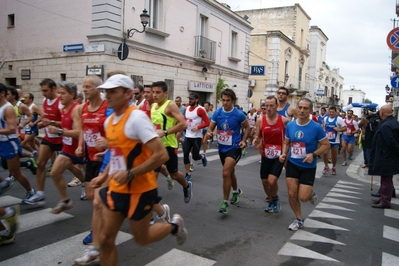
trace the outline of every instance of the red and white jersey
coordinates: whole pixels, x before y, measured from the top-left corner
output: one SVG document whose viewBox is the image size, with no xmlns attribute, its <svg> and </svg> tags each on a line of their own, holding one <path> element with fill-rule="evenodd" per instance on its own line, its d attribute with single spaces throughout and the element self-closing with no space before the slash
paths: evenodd
<svg viewBox="0 0 399 266">
<path fill-rule="evenodd" d="M 75 102 L 69 109 L 65 114 L 65 109 L 64 107 L 61 111 L 61 128 L 64 130 L 70 130 L 74 129 L 73 121 L 72 116 L 72 112 L 75 107 L 79 105 L 79 103 Z M 65 136 L 62 136 L 62 145 L 63 143 L 62 152 L 72 156 L 76 156 L 75 153 L 76 148 L 77 150 L 78 144 L 78 138 L 74 138 Z"/>
<path fill-rule="evenodd" d="M 201 106 L 196 106 L 192 111 L 192 107 L 186 108 L 185 115 L 186 122 L 187 124 L 186 133 L 186 137 L 189 138 L 202 138 L 202 130 L 198 130 L 194 132 L 191 129 L 195 127 L 199 127 L 203 122 L 203 119 L 198 112 L 204 112 L 205 116 L 207 116 L 205 108 Z"/>
<path fill-rule="evenodd" d="M 47 99 L 44 99 L 43 104 L 44 119 L 45 118 L 55 121 L 61 121 L 61 111 L 62 105 L 60 101 L 60 98 L 56 98 L 51 100 Z M 47 127 L 45 129 L 45 135 L 44 139 L 50 143 L 53 144 L 62 144 L 62 137 L 58 136 L 58 134 L 53 134 L 49 133 Z"/>
<path fill-rule="evenodd" d="M 266 114 L 262 118 L 261 132 L 264 148 L 261 153 L 262 156 L 271 159 L 277 158 L 281 155 L 282 151 L 283 142 L 285 137 L 285 126 L 281 115 L 278 115 L 276 123 L 273 125 L 268 124 Z"/>
<path fill-rule="evenodd" d="M 346 134 L 350 134 L 355 131 L 359 129 L 358 124 L 355 120 L 351 119 L 352 120 L 349 120 L 345 118 L 344 121 L 345 124 L 347 128 L 347 131 L 342 134 L 348 135 Z"/>
<path fill-rule="evenodd" d="M 82 116 L 83 134 L 84 140 L 86 144 L 88 155 L 89 161 L 94 161 L 94 155 L 97 153 L 102 152 L 102 150 L 97 150 L 95 147 L 96 138 L 101 137 L 105 137 L 104 123 L 106 119 L 107 102 L 108 101 L 104 100 L 98 110 L 92 112 L 88 110 L 89 102 L 88 100 L 82 108 Z"/>
</svg>

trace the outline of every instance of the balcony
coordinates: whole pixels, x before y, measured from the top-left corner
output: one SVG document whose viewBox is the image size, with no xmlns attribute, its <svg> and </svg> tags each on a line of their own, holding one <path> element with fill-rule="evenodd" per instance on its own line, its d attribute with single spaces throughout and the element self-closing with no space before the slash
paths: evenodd
<svg viewBox="0 0 399 266">
<path fill-rule="evenodd" d="M 202 36 L 195 36 L 195 50 L 194 57 L 195 61 L 207 64 L 215 64 L 216 52 L 216 42 L 213 41 Z"/>
<path fill-rule="evenodd" d="M 330 105 L 339 105 L 339 98 L 335 97 L 327 97 L 327 104 Z"/>
</svg>

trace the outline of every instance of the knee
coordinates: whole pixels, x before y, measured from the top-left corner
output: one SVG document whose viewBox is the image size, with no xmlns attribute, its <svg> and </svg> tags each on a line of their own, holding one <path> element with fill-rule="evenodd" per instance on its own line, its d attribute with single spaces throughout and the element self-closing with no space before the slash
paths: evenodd
<svg viewBox="0 0 399 266">
<path fill-rule="evenodd" d="M 305 202 L 309 201 L 311 196 L 309 198 L 309 195 L 304 195 L 300 194 L 298 197 L 301 202 Z"/>
<path fill-rule="evenodd" d="M 38 158 L 37 163 L 38 168 L 42 168 L 41 169 L 45 168 L 45 165 L 47 163 L 43 160 L 39 159 Z"/>
<path fill-rule="evenodd" d="M 289 191 L 288 194 L 289 198 L 292 199 L 297 199 L 298 197 L 298 193 L 295 191 Z"/>
</svg>

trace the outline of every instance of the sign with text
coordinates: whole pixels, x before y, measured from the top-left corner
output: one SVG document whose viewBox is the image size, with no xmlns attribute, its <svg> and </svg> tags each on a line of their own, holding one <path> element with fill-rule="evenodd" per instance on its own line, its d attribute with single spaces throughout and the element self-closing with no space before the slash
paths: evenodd
<svg viewBox="0 0 399 266">
<path fill-rule="evenodd" d="M 189 86 L 188 90 L 195 91 L 205 92 L 214 93 L 216 92 L 216 84 L 208 83 L 203 82 L 189 81 Z"/>
<path fill-rule="evenodd" d="M 263 65 L 253 65 L 255 66 L 251 66 L 251 70 L 250 75 L 265 75 L 265 66 Z"/>
</svg>

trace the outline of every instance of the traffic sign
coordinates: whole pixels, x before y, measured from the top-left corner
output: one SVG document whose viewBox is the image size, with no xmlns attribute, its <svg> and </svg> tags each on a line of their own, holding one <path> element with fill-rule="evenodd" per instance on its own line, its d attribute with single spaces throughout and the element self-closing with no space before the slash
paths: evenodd
<svg viewBox="0 0 399 266">
<path fill-rule="evenodd" d="M 79 43 L 81 44 L 69 44 L 63 45 L 63 52 L 71 52 L 82 51 L 84 50 L 84 46 L 83 43 Z"/>
<path fill-rule="evenodd" d="M 391 80 L 391 86 L 394 88 L 399 89 L 399 76 L 394 76 Z"/>
<path fill-rule="evenodd" d="M 105 51 L 105 45 L 103 44 L 99 44 L 97 45 L 89 45 L 85 46 L 85 51 L 86 53 L 103 52 Z"/>
<path fill-rule="evenodd" d="M 318 88 L 316 92 L 317 95 L 324 95 L 325 93 L 325 89 L 323 88 Z"/>
<path fill-rule="evenodd" d="M 121 43 L 119 47 L 118 48 L 118 53 L 117 51 L 118 57 L 119 59 L 123 61 L 124 60 L 128 57 L 129 51 L 129 49 L 127 45 L 125 44 L 127 43 Z"/>
<path fill-rule="evenodd" d="M 399 27 L 397 28 L 395 28 L 388 33 L 386 41 L 389 48 L 395 51 L 399 51 Z"/>
</svg>

